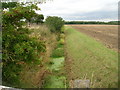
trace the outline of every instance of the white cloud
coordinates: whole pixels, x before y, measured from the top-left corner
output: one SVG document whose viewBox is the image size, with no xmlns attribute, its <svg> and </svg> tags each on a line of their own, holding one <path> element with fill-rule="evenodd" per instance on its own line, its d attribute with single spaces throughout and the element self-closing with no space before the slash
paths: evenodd
<svg viewBox="0 0 120 90">
<path fill-rule="evenodd" d="M 46 16 L 59 16 L 65 19 L 66 20 L 71 20 L 75 18 L 77 19 L 79 16 L 79 20 L 80 19 L 84 17 L 84 20 L 87 19 L 88 15 L 89 17 L 88 13 L 91 13 L 92 15 L 92 11 L 95 15 L 95 12 L 100 14 L 101 15 L 103 14 L 104 15 L 105 11 L 108 12 L 109 12 L 108 18 L 112 20 L 113 18 L 117 18 L 116 15 L 114 16 L 113 17 L 112 13 L 116 13 L 117 15 L 118 1 L 120 0 L 55 0 L 51 1 L 48 1 L 45 3 L 39 5 L 39 6 L 41 9 L 42 10 L 38 13 L 41 13 L 45 15 Z M 93 14 L 93 18 L 91 15 L 91 20 L 93 20 L 94 16 Z M 112 16 L 111 18 L 110 13 L 110 11 Z M 106 18 L 107 16 L 105 15 L 106 17 L 104 19 L 108 19 Z M 101 13 L 99 13 L 99 11 L 101 12 Z M 103 20 L 103 16 L 102 18 Z M 102 12 L 101 11 L 104 11 Z"/>
</svg>

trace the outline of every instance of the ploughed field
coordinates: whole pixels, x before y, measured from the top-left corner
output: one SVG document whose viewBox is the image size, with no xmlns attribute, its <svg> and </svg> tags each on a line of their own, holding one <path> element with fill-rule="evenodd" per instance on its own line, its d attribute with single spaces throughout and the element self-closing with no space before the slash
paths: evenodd
<svg viewBox="0 0 120 90">
<path fill-rule="evenodd" d="M 118 26 L 116 25 L 68 25 L 71 26 L 81 32 L 91 37 L 93 37 L 97 40 L 101 42 L 109 48 L 113 49 L 114 50 L 118 50 Z M 119 50 L 120 52 L 120 49 Z"/>
</svg>

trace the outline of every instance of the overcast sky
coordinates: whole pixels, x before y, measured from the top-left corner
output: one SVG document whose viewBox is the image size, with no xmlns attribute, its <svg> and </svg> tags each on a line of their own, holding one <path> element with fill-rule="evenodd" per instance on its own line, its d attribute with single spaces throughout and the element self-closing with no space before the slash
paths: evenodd
<svg viewBox="0 0 120 90">
<path fill-rule="evenodd" d="M 38 13 L 42 13 L 45 17 L 50 16 L 59 16 L 63 18 L 63 19 L 68 21 L 75 20 L 89 20 L 106 21 L 117 20 L 118 16 L 118 1 L 120 0 L 54 0 L 52 1 L 48 1 L 45 3 L 38 5 L 41 9 L 42 10 Z"/>
</svg>

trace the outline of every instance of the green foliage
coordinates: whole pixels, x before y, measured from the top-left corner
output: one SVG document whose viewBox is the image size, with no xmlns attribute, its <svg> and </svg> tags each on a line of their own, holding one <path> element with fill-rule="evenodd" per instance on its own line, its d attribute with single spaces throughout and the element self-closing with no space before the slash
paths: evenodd
<svg viewBox="0 0 120 90">
<path fill-rule="evenodd" d="M 3 55 L 2 53 L 3 69 L 3 84 L 9 85 L 11 86 L 18 87 L 20 83 L 19 75 L 22 69 L 24 69 L 21 67 L 27 64 L 34 63 L 36 63 L 40 62 L 41 58 L 40 53 L 45 52 L 45 47 L 44 42 L 39 40 L 35 38 L 30 37 L 29 34 L 31 33 L 28 28 L 24 27 L 23 29 L 23 25 L 26 23 L 21 19 L 29 20 L 36 15 L 35 11 L 32 9 L 39 9 L 34 5 L 33 4 L 26 6 L 28 5 L 24 6 L 22 4 L 18 4 L 18 5 L 13 8 L 12 8 L 7 11 L 3 11 L 3 21 L 2 28 L 3 26 L 2 39 L 3 39 L 2 43 Z"/>
<path fill-rule="evenodd" d="M 17 6 L 17 2 L 11 2 L 5 3 L 7 2 L 2 2 L 2 8 L 4 9 L 5 7 L 5 9 L 9 8 L 13 8 Z"/>
<path fill-rule="evenodd" d="M 64 20 L 60 17 L 55 16 L 51 17 L 53 16 L 48 16 L 46 19 L 45 24 L 50 28 L 51 32 L 61 32 L 61 29 L 64 24 Z"/>
<path fill-rule="evenodd" d="M 37 14 L 36 15 L 36 16 L 31 19 L 31 22 L 39 24 L 40 22 L 40 24 L 43 23 L 44 17 L 41 13 L 41 15 Z"/>
</svg>

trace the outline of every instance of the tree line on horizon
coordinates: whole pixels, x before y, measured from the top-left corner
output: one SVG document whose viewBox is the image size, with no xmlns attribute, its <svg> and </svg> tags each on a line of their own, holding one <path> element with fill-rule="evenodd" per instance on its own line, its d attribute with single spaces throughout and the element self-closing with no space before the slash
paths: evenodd
<svg viewBox="0 0 120 90">
<path fill-rule="evenodd" d="M 119 25 L 120 23 L 120 21 L 111 21 L 107 22 L 95 21 L 65 21 L 65 24 L 102 24 L 115 25 Z"/>
</svg>

